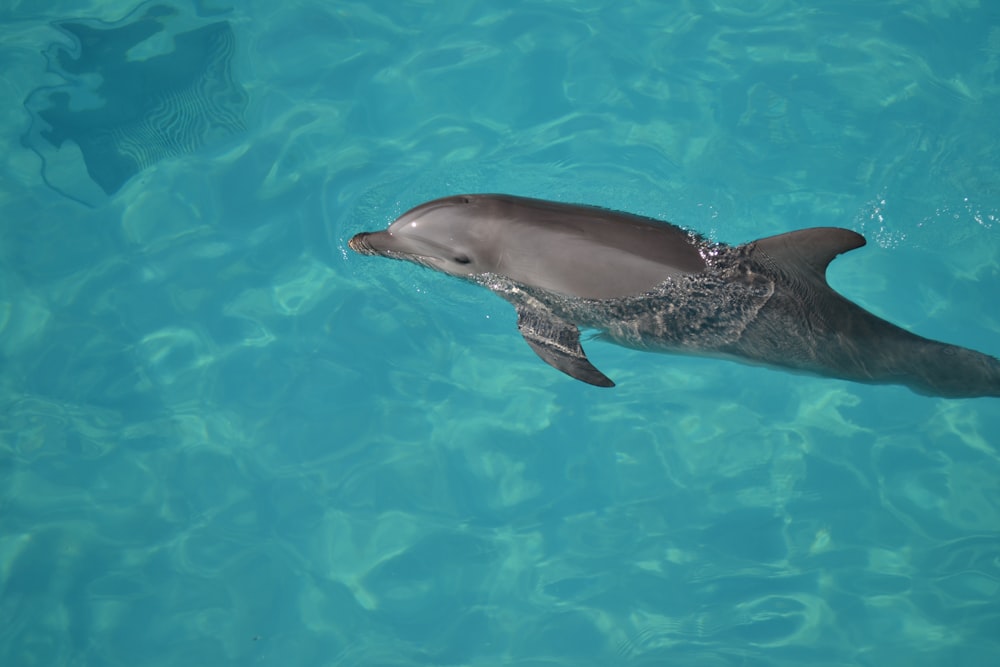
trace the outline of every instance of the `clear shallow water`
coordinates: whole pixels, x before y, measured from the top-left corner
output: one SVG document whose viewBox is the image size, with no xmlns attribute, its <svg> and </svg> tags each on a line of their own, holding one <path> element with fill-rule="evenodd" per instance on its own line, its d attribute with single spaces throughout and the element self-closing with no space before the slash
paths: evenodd
<svg viewBox="0 0 1000 667">
<path fill-rule="evenodd" d="M 32 101 L 56 88 L 101 112 L 94 75 L 71 82 L 47 65 L 43 53 L 71 40 L 51 22 L 82 18 L 135 24 L 134 5 L 56 3 L 0 8 L 2 77 L 0 229 L 0 663 L 6 665 L 803 665 L 987 665 L 1000 649 L 1000 407 L 991 399 L 953 401 L 706 360 L 636 353 L 593 341 L 586 347 L 594 363 L 620 384 L 609 392 L 573 382 L 539 362 L 519 337 L 508 306 L 482 290 L 412 266 L 354 256 L 345 241 L 425 199 L 461 191 L 498 191 L 603 205 L 672 220 L 723 241 L 739 242 L 808 225 L 842 225 L 867 234 L 870 245 L 834 262 L 830 282 L 866 307 L 922 334 L 1000 354 L 998 192 L 1000 15 L 985 2 L 772 3 L 529 3 L 320 2 L 173 5 L 172 35 L 227 19 L 235 36 L 231 75 L 248 96 L 242 131 L 201 136 L 190 149 L 157 159 L 110 196 L 94 185 L 80 156 L 40 142 Z M 139 48 L 125 63 L 151 58 Z"/>
</svg>

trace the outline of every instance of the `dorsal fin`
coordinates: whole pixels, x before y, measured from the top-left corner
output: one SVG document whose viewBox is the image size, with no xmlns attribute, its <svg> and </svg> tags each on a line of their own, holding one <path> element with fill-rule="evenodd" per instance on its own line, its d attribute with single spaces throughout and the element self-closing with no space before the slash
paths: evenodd
<svg viewBox="0 0 1000 667">
<path fill-rule="evenodd" d="M 766 261 L 786 270 L 793 268 L 801 272 L 809 273 L 825 282 L 825 274 L 827 266 L 838 255 L 865 245 L 866 241 L 862 235 L 847 229 L 832 227 L 819 227 L 794 231 L 757 240 L 754 244 L 753 255 L 757 258 Z"/>
</svg>

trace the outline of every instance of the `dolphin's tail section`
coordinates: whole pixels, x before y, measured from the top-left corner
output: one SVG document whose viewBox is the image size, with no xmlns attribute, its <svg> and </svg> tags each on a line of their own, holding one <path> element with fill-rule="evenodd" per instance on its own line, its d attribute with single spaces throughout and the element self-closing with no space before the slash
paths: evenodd
<svg viewBox="0 0 1000 667">
<path fill-rule="evenodd" d="M 1000 360 L 983 353 L 921 337 L 878 317 L 842 296 L 828 285 L 825 276 L 827 266 L 837 255 L 864 245 L 864 238 L 850 230 L 835 228 L 812 228 L 762 239 L 750 245 L 751 257 L 774 276 L 779 287 L 760 312 L 756 321 L 749 324 L 739 344 L 739 352 L 772 364 L 865 383 L 902 384 L 921 394 L 953 398 L 989 396 L 1000 397 Z"/>
<path fill-rule="evenodd" d="M 908 365 L 910 370 L 901 381 L 916 392 L 927 395 L 955 398 L 984 397 L 1000 397 L 1000 359 L 970 349 L 925 339 L 913 351 L 913 357 Z"/>
</svg>

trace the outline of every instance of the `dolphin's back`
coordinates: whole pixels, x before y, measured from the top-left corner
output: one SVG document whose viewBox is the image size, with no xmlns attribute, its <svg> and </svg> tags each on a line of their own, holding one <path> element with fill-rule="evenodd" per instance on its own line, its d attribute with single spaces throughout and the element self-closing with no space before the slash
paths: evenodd
<svg viewBox="0 0 1000 667">
<path fill-rule="evenodd" d="M 505 252 L 496 269 L 518 283 L 584 299 L 605 299 L 627 297 L 647 292 L 668 279 L 698 273 L 707 265 L 700 251 L 706 244 L 703 239 L 672 224 L 640 216 L 590 206 L 576 205 L 502 195 L 490 195 L 492 205 L 497 207 L 496 215 L 508 221 L 512 228 L 505 238 Z"/>
</svg>

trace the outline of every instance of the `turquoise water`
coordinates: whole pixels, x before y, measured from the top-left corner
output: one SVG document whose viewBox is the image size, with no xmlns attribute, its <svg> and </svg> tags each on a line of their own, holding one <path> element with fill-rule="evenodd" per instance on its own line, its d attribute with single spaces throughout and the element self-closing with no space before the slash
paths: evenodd
<svg viewBox="0 0 1000 667">
<path fill-rule="evenodd" d="M 898 387 L 871 387 L 712 360 L 645 354 L 590 340 L 588 356 L 619 385 L 604 391 L 574 381 L 541 363 L 518 335 L 510 306 L 480 288 L 404 263 L 354 255 L 345 244 L 354 232 L 378 229 L 420 201 L 456 192 L 504 192 L 606 206 L 670 220 L 732 244 L 805 226 L 840 225 L 865 233 L 870 244 L 834 262 L 830 283 L 866 308 L 924 335 L 1000 355 L 1000 7 L 973 0 L 885 2 L 425 2 L 176 2 L 137 6 L 124 2 L 9 2 L 0 7 L 0 100 L 0 665 L 38 665 L 595 665 L 987 665 L 1000 653 L 1000 401 L 927 399 Z"/>
</svg>

